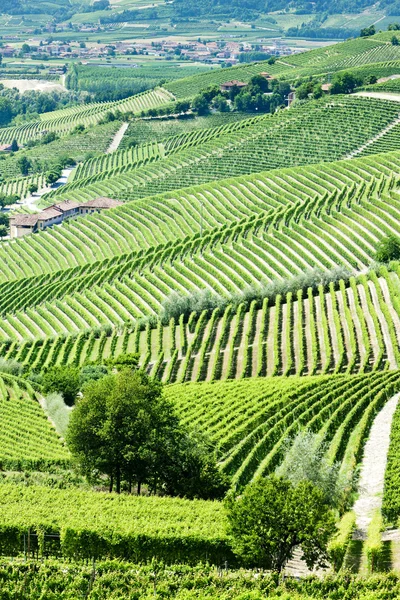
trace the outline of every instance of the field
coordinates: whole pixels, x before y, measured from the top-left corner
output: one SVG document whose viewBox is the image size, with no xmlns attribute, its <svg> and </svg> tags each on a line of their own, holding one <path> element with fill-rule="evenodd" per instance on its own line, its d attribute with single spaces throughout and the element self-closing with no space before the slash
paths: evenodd
<svg viewBox="0 0 400 600">
<path fill-rule="evenodd" d="M 60 161 L 75 166 L 68 181 L 40 197 L 40 209 L 68 201 L 83 203 L 102 197 L 120 200 L 118 207 L 70 218 L 61 224 L 17 239 L 4 239 L 0 246 L 0 554 L 14 559 L 0 563 L 0 578 L 10 599 L 23 572 L 18 598 L 79 597 L 102 598 L 109 588 L 112 598 L 275 598 L 397 598 L 399 577 L 382 573 L 400 565 L 399 523 L 400 389 L 400 104 L 396 96 L 379 97 L 378 93 L 399 93 L 398 80 L 366 86 L 367 77 L 400 74 L 400 51 L 387 32 L 281 58 L 273 64 L 255 63 L 200 73 L 173 64 L 153 80 L 143 67 L 118 71 L 80 64 L 74 86 L 81 89 L 113 88 L 125 95 L 130 85 L 145 83 L 146 89 L 121 100 L 89 103 L 43 114 L 33 121 L 0 130 L 0 142 L 36 142 L 0 160 L 1 192 L 26 197 L 33 182 L 42 188 L 47 170 Z M 290 459 L 289 444 L 300 435 L 314 435 L 311 451 L 320 452 L 320 465 L 332 470 L 343 489 L 339 500 L 331 499 L 338 531 L 329 541 L 330 567 L 360 573 L 279 582 L 263 571 L 239 570 L 238 566 L 260 566 L 259 557 L 241 561 L 232 542 L 224 496 L 244 498 L 251 484 L 276 473 Z M 198 467 L 200 452 L 210 457 L 200 491 L 170 495 L 173 485 L 153 469 L 161 443 L 167 457 L 170 448 L 155 425 L 147 437 L 158 444 L 136 455 L 131 426 L 137 425 L 138 413 L 128 427 L 117 412 L 105 439 L 130 435 L 130 445 L 111 457 L 95 438 L 101 461 L 85 463 L 78 474 L 77 452 L 69 432 L 86 398 L 99 400 L 84 382 L 112 373 L 136 362 L 152 378 L 162 381 L 164 397 L 182 427 L 178 430 L 190 479 Z M 266 113 L 210 110 L 208 115 L 176 114 L 176 99 L 191 99 L 202 90 L 235 78 L 246 81 L 265 70 L 284 82 L 325 81 L 348 70 L 364 79 L 363 94 L 326 94 Z M 287 572 L 302 577 L 309 572 L 297 549 Z M 88 453 L 102 414 L 91 421 L 83 442 Z M 207 474 L 227 484 L 220 496 L 209 493 Z M 277 15 L 278 26 L 300 24 L 301 15 Z M 351 16 L 330 15 L 327 26 L 347 27 Z M 223 29 L 252 33 L 252 28 L 238 21 Z M 149 470 L 141 480 L 132 466 L 132 459 Z M 67 381 L 73 388 L 70 408 L 63 402 Z M 21 176 L 21 155 L 29 159 L 28 176 Z M 138 398 L 132 392 L 125 404 L 131 410 Z M 17 212 L 35 210 L 29 202 L 20 204 Z M 49 143 L 41 137 L 51 131 L 58 137 Z M 172 7 L 161 5 L 160 14 L 168 14 Z M 108 405 L 115 409 L 114 387 Z M 199 454 L 190 455 L 189 439 Z M 363 24 L 372 12 L 357 17 Z M 137 6 L 126 0 L 120 7 Z"/>
</svg>

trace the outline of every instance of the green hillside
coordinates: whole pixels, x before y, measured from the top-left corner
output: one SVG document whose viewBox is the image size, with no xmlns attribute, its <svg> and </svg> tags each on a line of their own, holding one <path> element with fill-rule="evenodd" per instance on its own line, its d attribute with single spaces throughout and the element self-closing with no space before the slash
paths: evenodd
<svg viewBox="0 0 400 600">
<path fill-rule="evenodd" d="M 347 599 L 359 598 L 366 580 L 395 598 L 399 581 L 380 572 L 400 569 L 398 476 L 400 365 L 400 108 L 397 78 L 371 83 L 375 78 L 400 75 L 400 49 L 388 32 L 277 59 L 275 63 L 253 63 L 174 80 L 121 101 L 86 104 L 40 115 L 37 119 L 0 130 L 0 143 L 16 141 L 24 146 L 0 159 L 2 203 L 17 192 L 23 200 L 0 214 L 31 213 L 73 201 L 82 205 L 99 197 L 120 200 L 118 207 L 78 216 L 15 239 L 5 235 L 0 247 L 0 531 L 0 555 L 16 559 L 3 578 L 13 591 L 22 557 L 27 568 L 23 592 L 33 598 L 44 597 L 37 573 L 48 564 L 48 585 L 57 596 L 59 567 L 71 559 L 64 585 L 76 590 L 67 576 L 74 567 L 82 597 L 103 598 L 97 584 L 109 572 L 118 600 L 134 572 L 137 580 L 131 597 L 204 598 L 239 599 L 273 597 L 305 599 L 303 582 L 272 584 L 271 574 L 250 569 L 261 565 L 259 558 L 240 559 L 228 526 L 229 510 L 257 485 L 290 460 L 290 443 L 308 434 L 313 438 L 308 450 L 321 477 L 303 476 L 321 491 L 329 477 L 335 477 L 328 505 L 338 529 L 329 531 L 329 563 L 336 571 L 378 575 L 367 580 L 349 574 L 310 580 L 307 598 L 340 598 L 354 580 Z M 297 94 L 293 104 L 265 113 L 237 111 L 230 97 L 220 111 L 214 102 L 201 115 L 193 99 L 200 92 L 234 78 L 246 82 L 265 70 Z M 343 94 L 317 86 L 349 71 L 358 80 Z M 297 547 L 285 574 L 303 577 L 309 571 Z M 68 167 L 69 178 L 43 190 L 51 168 Z M 146 375 L 162 384 L 161 413 L 150 413 L 160 385 L 149 384 Z M 75 422 L 87 428 L 79 443 L 71 433 Z M 215 583 L 215 566 L 221 581 L 232 577 L 231 589 Z M 193 488 L 180 487 L 174 480 L 183 474 Z M 153 586 L 149 593 L 147 563 L 152 567 Z M 30 558 L 44 561 L 31 571 Z M 191 573 L 186 596 L 180 589 Z M 175 581 L 175 569 L 182 569 L 181 583 Z M 163 425 L 176 435 L 163 437 Z M 118 559 L 100 567 L 95 561 Z M 80 561 L 91 561 L 90 574 Z M 156 420 L 167 407 L 172 414 Z M 107 454 L 110 441 L 119 443 Z M 157 463 L 161 450 L 166 462 Z M 113 417 L 104 425 L 107 410 Z M 142 435 L 142 448 L 134 446 Z"/>
</svg>

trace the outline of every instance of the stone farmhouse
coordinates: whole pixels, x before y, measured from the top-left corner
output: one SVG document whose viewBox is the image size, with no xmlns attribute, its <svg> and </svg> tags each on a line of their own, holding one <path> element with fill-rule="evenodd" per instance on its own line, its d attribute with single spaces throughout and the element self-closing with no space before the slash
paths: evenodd
<svg viewBox="0 0 400 600">
<path fill-rule="evenodd" d="M 39 213 L 33 214 L 18 214 L 10 217 L 10 236 L 12 239 L 22 237 L 28 234 L 35 233 L 53 225 L 59 224 L 72 217 L 89 214 L 116 207 L 123 204 L 119 201 L 108 198 L 100 197 L 98 198 L 81 204 L 68 200 L 48 207 Z"/>
</svg>

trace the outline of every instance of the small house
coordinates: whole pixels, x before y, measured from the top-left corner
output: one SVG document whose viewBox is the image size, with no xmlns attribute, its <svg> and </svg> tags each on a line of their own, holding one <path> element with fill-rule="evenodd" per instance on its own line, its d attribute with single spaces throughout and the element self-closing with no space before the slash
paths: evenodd
<svg viewBox="0 0 400 600">
<path fill-rule="evenodd" d="M 232 80 L 221 84 L 220 89 L 222 91 L 229 91 L 233 88 L 237 88 L 241 89 L 247 86 L 247 84 L 243 82 L 236 80 Z"/>
</svg>

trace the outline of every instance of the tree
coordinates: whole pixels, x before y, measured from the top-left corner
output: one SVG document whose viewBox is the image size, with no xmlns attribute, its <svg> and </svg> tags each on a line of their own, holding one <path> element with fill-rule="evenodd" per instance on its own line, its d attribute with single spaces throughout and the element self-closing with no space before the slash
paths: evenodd
<svg viewBox="0 0 400 600">
<path fill-rule="evenodd" d="M 389 235 L 382 240 L 381 241 L 378 246 L 375 257 L 378 262 L 388 263 L 392 260 L 400 260 L 400 238 L 393 235 Z"/>
<path fill-rule="evenodd" d="M 15 138 L 12 142 L 11 147 L 11 151 L 13 152 L 17 152 L 19 150 L 19 146 L 16 139 Z"/>
<path fill-rule="evenodd" d="M 8 98 L 0 97 L 0 126 L 2 126 L 6 125 L 11 121 L 12 117 L 12 106 L 10 101 Z"/>
<path fill-rule="evenodd" d="M 23 155 L 18 158 L 17 163 L 18 167 L 20 171 L 23 176 L 27 176 L 31 167 L 31 163 L 29 159 L 24 155 Z"/>
<path fill-rule="evenodd" d="M 7 226 L 3 225 L 0 224 L 0 237 L 1 239 L 7 235 L 8 234 L 8 230 Z"/>
<path fill-rule="evenodd" d="M 71 406 L 75 403 L 76 398 L 80 388 L 79 370 L 74 367 L 68 367 L 56 366 L 51 368 L 43 375 L 42 382 L 43 390 L 45 394 L 54 392 L 61 393 L 63 396 L 65 403 Z"/>
<path fill-rule="evenodd" d="M 325 503 L 323 493 L 309 482 L 301 482 L 295 487 L 287 480 L 274 476 L 261 478 L 249 485 L 238 498 L 229 497 L 226 503 L 228 514 L 229 529 L 233 550 L 246 564 L 258 566 L 280 572 L 291 557 L 296 546 L 300 546 L 308 567 L 324 566 L 327 559 L 327 544 L 335 529 L 335 521 L 333 515 Z"/>
<path fill-rule="evenodd" d="M 362 29 L 360 33 L 360 37 L 366 37 L 370 36 L 375 35 L 376 31 L 375 27 L 374 25 L 370 25 L 372 26 Z"/>
<path fill-rule="evenodd" d="M 396 46 L 399 45 L 399 40 L 394 34 L 391 39 L 391 44 Z"/>
<path fill-rule="evenodd" d="M 83 390 L 83 398 L 78 401 L 71 418 L 67 436 L 68 444 L 81 472 L 92 481 L 99 474 L 109 475 L 111 492 L 115 485 L 118 494 L 124 481 L 130 490 L 135 483 L 139 495 L 143 484 L 147 484 L 151 493 L 161 492 L 193 498 L 223 498 L 228 488 L 228 481 L 218 470 L 212 450 L 205 440 L 191 434 L 181 426 L 172 404 L 164 398 L 160 382 L 150 379 L 143 371 L 134 371 L 127 367 L 114 374 L 105 376 L 95 381 L 88 381 Z"/>
<path fill-rule="evenodd" d="M 332 82 L 331 91 L 330 89 L 331 94 L 349 94 L 353 93 L 355 89 L 361 82 L 359 78 L 355 77 L 352 73 L 348 72 L 339 73 L 334 76 Z"/>
<path fill-rule="evenodd" d="M 172 453 L 173 461 L 166 465 L 166 480 L 164 486 L 166 493 L 170 495 L 176 495 L 191 499 L 222 499 L 228 491 L 230 484 L 228 477 L 220 472 L 217 466 L 211 445 L 205 437 L 197 433 L 183 433 L 175 440 L 175 448 Z"/>
<path fill-rule="evenodd" d="M 294 439 L 286 441 L 285 455 L 285 459 L 278 469 L 277 474 L 290 481 L 293 485 L 297 485 L 302 481 L 309 481 L 323 492 L 325 503 L 335 508 L 343 508 L 348 490 L 348 483 L 347 478 L 342 476 L 340 472 L 340 463 L 331 463 L 326 457 L 327 445 L 321 442 L 320 437 L 310 431 L 302 431 Z"/>
<path fill-rule="evenodd" d="M 265 76 L 259 75 L 255 75 L 250 79 L 249 84 L 250 87 L 255 87 L 259 88 L 259 90 L 265 93 L 269 91 L 269 85 L 268 81 Z"/>
<path fill-rule="evenodd" d="M 7 229 L 9 226 L 9 217 L 7 213 L 1 212 L 0 213 L 0 225 L 5 226 Z"/>
<path fill-rule="evenodd" d="M 24 43 L 21 48 L 21 52 L 24 54 L 26 54 L 30 53 L 31 49 L 29 45 L 26 43 Z"/>
<path fill-rule="evenodd" d="M 187 112 L 190 108 L 190 102 L 188 101 L 178 101 L 175 106 L 175 111 L 178 113 L 182 113 Z"/>
<path fill-rule="evenodd" d="M 200 94 L 194 98 L 192 102 L 192 110 L 198 114 L 199 115 L 204 115 L 208 114 L 209 110 L 209 103 L 204 95 L 205 94 Z"/>
<path fill-rule="evenodd" d="M 38 185 L 33 183 L 29 185 L 28 190 L 30 194 L 33 194 L 37 192 L 38 190 Z"/>
<path fill-rule="evenodd" d="M 214 107 L 217 111 L 224 112 L 229 112 L 230 109 L 227 101 L 225 97 L 221 94 L 219 94 L 213 99 L 212 103 L 213 109 Z"/>
<path fill-rule="evenodd" d="M 121 480 L 127 480 L 131 489 L 132 482 L 136 482 L 139 494 L 142 483 L 151 482 L 153 489 L 157 490 L 157 481 L 162 471 L 163 463 L 171 445 L 169 441 L 178 427 L 178 420 L 170 403 L 162 395 L 161 383 L 152 380 L 143 372 L 126 369 L 116 374 L 109 375 L 97 381 L 88 383 L 84 391 L 84 396 L 78 403 L 72 414 L 67 435 L 68 444 L 79 465 L 81 472 L 90 478 L 96 473 L 106 473 L 110 479 L 110 492 L 115 481 L 117 494 L 121 492 Z"/>
</svg>

